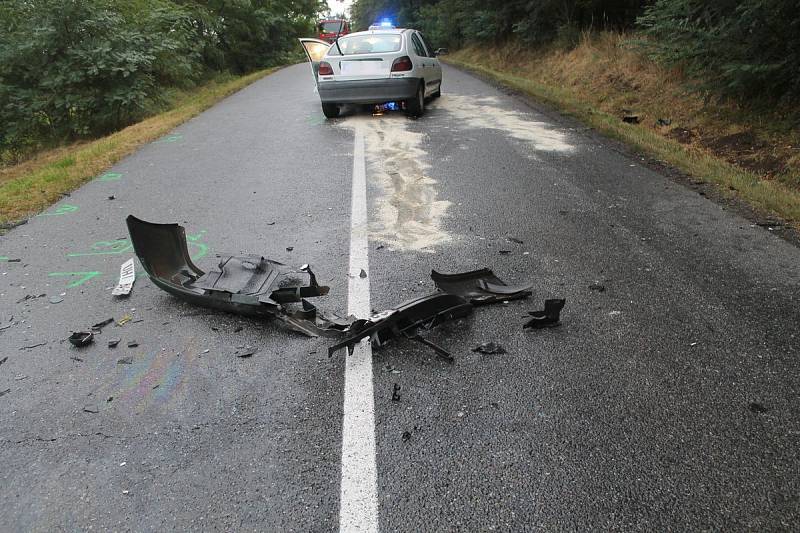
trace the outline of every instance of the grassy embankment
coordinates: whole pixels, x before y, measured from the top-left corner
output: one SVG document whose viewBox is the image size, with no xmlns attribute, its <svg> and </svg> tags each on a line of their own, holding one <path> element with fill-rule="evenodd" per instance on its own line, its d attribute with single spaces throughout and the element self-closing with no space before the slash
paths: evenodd
<svg viewBox="0 0 800 533">
<path fill-rule="evenodd" d="M 268 69 L 241 77 L 216 79 L 191 91 L 174 93 L 168 99 L 169 109 L 103 138 L 44 151 L 29 160 L 17 165 L 0 169 L 0 223 L 19 220 L 39 211 L 59 200 L 62 196 L 98 175 L 142 145 L 159 138 L 179 125 L 212 106 L 220 100 L 276 70 Z"/>
<path fill-rule="evenodd" d="M 493 49 L 466 48 L 447 56 L 446 61 L 478 72 L 562 110 L 610 136 L 625 142 L 653 158 L 664 161 L 690 175 L 693 179 L 717 184 L 725 196 L 736 196 L 766 215 L 777 215 L 798 227 L 800 223 L 800 129 L 792 118 L 800 115 L 800 109 L 748 109 L 734 103 L 709 99 L 676 69 L 666 69 L 637 53 L 630 36 L 608 33 L 585 37 L 577 47 L 570 49 L 555 47 L 532 51 L 513 44 Z M 629 113 L 639 115 L 640 124 L 629 124 L 622 121 L 622 116 Z M 658 125 L 658 119 L 668 119 L 669 125 Z"/>
</svg>

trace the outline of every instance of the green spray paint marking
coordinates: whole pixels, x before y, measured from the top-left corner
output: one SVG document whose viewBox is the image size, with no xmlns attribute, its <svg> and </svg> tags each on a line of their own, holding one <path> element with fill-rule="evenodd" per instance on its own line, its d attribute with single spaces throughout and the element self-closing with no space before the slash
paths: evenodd
<svg viewBox="0 0 800 533">
<path fill-rule="evenodd" d="M 122 173 L 114 172 L 106 172 L 105 174 L 101 175 L 98 179 L 98 180 L 103 182 L 116 181 L 120 180 L 122 176 Z"/>
<path fill-rule="evenodd" d="M 208 252 L 208 247 L 205 243 L 198 242 L 204 235 L 206 232 L 206 230 L 202 230 L 195 235 L 186 235 L 187 244 L 192 246 L 197 249 L 193 255 L 190 251 L 190 256 L 192 260 L 198 260 L 204 257 Z"/>
<path fill-rule="evenodd" d="M 112 241 L 99 241 L 94 243 L 90 246 L 91 252 L 71 253 L 67 254 L 67 257 L 94 256 L 97 255 L 118 255 L 126 253 L 133 249 L 132 244 L 126 239 L 119 239 Z"/>
<path fill-rule="evenodd" d="M 58 206 L 54 212 L 50 213 L 42 213 L 36 216 L 58 216 L 67 214 L 75 212 L 79 210 L 78 206 L 67 204 L 63 204 Z"/>
<path fill-rule="evenodd" d="M 80 276 L 80 278 L 70 283 L 65 287 L 69 288 L 77 287 L 87 282 L 95 277 L 100 276 L 102 272 L 96 271 L 92 271 L 90 272 L 56 272 L 47 274 L 50 277 L 65 277 Z"/>
<path fill-rule="evenodd" d="M 183 139 L 183 134 L 172 134 L 161 138 L 161 139 L 154 141 L 153 140 L 153 144 L 164 144 L 173 143 L 179 141 Z"/>
</svg>

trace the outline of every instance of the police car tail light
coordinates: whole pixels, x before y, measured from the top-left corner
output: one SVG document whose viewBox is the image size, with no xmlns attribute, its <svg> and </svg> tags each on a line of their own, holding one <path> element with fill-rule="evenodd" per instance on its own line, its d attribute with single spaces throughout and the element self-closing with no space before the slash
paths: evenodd
<svg viewBox="0 0 800 533">
<path fill-rule="evenodd" d="M 335 73 L 334 72 L 331 65 L 327 62 L 322 61 L 324 62 L 320 62 L 318 74 L 324 76 L 328 75 L 332 75 Z"/>
<path fill-rule="evenodd" d="M 391 68 L 391 72 L 400 72 L 409 71 L 413 69 L 413 65 L 411 59 L 407 56 L 403 56 L 394 60 Z"/>
</svg>

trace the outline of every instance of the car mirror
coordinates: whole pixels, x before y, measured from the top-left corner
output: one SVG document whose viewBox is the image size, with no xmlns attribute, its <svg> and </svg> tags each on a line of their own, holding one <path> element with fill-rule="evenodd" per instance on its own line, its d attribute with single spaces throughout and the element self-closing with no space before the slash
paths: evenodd
<svg viewBox="0 0 800 533">
<path fill-rule="evenodd" d="M 434 53 L 435 56 L 443 55 L 447 55 L 449 52 L 447 48 L 438 48 Z"/>
</svg>

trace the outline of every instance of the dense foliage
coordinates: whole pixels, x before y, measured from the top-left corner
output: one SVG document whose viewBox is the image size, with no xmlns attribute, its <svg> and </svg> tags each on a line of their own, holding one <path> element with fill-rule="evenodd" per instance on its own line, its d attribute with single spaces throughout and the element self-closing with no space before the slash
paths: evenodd
<svg viewBox="0 0 800 533">
<path fill-rule="evenodd" d="M 354 21 L 362 29 L 380 17 L 389 17 L 401 24 L 423 29 L 436 46 L 457 47 L 472 43 L 495 43 L 514 39 L 531 45 L 558 41 L 566 46 L 576 43 L 582 32 L 588 30 L 643 30 L 648 37 L 644 51 L 660 61 L 684 66 L 690 74 L 709 82 L 709 86 L 719 92 L 743 98 L 768 95 L 773 98 L 795 98 L 800 95 L 800 0 L 719 0 L 711 2 L 703 0 L 356 0 L 352 10 Z"/>
<path fill-rule="evenodd" d="M 622 29 L 634 23 L 645 0 L 354 0 L 353 17 L 358 26 L 364 28 L 379 17 L 389 17 L 401 24 L 418 27 L 443 46 L 459 46 L 471 41 L 496 42 L 515 37 L 526 43 L 543 43 L 580 29 Z"/>
<path fill-rule="evenodd" d="M 325 7 L 322 0 L 0 0 L 0 153 L 19 151 L 42 143 L 105 133 L 135 121 L 169 87 L 185 87 L 214 72 L 229 71 L 241 73 L 281 63 L 298 50 L 296 37 L 310 35 L 316 15 Z"/>
<path fill-rule="evenodd" d="M 774 98 L 800 96 L 800 1 L 782 0 L 718 0 L 714 2 L 699 0 L 657 0 L 638 21 L 652 38 L 649 49 L 653 56 L 668 63 L 684 65 L 693 74 L 708 81 L 710 86 L 728 94 L 749 97 L 769 95 Z"/>
</svg>

